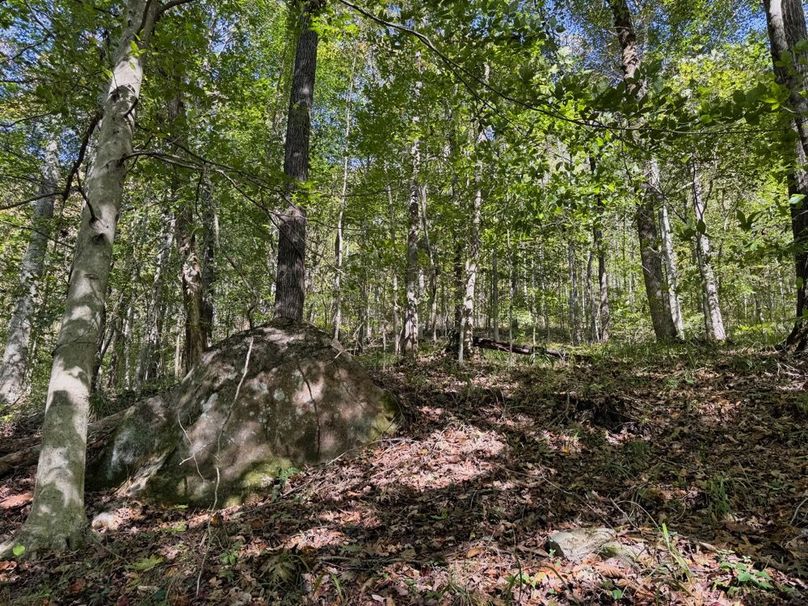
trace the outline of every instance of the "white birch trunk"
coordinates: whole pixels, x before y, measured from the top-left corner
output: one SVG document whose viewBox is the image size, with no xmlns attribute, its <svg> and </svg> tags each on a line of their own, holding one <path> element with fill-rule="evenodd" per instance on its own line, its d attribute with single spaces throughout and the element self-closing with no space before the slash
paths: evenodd
<svg viewBox="0 0 808 606">
<path fill-rule="evenodd" d="M 698 167 L 694 161 L 691 166 L 692 185 L 694 208 L 697 223 L 696 244 L 697 260 L 702 281 L 702 287 L 704 302 L 705 325 L 708 331 L 707 335 L 709 339 L 719 342 L 726 341 L 726 334 L 719 299 L 718 289 L 711 260 L 710 242 L 705 230 L 700 229 L 706 227 L 705 218 L 706 205 L 702 191 L 699 175 Z"/>
<path fill-rule="evenodd" d="M 21 264 L 19 278 L 19 291 L 8 326 L 6 345 L 0 367 L 0 405 L 14 405 L 26 392 L 26 379 L 29 363 L 29 348 L 34 317 L 35 305 L 39 285 L 44 271 L 48 240 L 50 236 L 55 197 L 54 193 L 59 179 L 58 150 L 56 140 L 47 144 L 41 183 L 40 193 L 43 197 L 33 203 L 33 214 L 31 222 L 31 233 L 28 245 Z"/>
<path fill-rule="evenodd" d="M 673 244 L 672 233 L 666 202 L 663 199 L 660 211 L 660 229 L 663 248 L 663 256 L 666 267 L 668 279 L 668 297 L 671 315 L 679 338 L 684 338 L 684 324 L 678 292 L 678 272 L 676 255 Z"/>
<path fill-rule="evenodd" d="M 140 50 L 149 43 L 160 4 L 149 0 L 129 0 L 126 7 L 124 27 L 115 55 L 112 78 L 103 106 L 102 126 L 99 134 L 96 155 L 87 184 L 87 204 L 82 214 L 61 329 L 54 354 L 42 432 L 43 436 L 31 511 L 18 538 L 12 542 L 24 544 L 30 552 L 40 550 L 60 550 L 80 542 L 87 522 L 84 507 L 84 490 L 87 428 L 89 416 L 91 380 L 112 258 L 112 252 L 127 169 L 126 159 L 131 154 L 136 108 L 143 80 L 143 62 Z"/>
</svg>

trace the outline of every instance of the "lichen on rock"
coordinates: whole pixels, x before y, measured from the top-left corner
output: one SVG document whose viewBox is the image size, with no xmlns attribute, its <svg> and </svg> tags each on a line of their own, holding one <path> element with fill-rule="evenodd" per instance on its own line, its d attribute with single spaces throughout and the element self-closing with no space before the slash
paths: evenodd
<svg viewBox="0 0 808 606">
<path fill-rule="evenodd" d="M 92 465 L 87 479 L 94 488 L 119 487 L 120 492 L 165 502 L 223 506 L 232 504 L 272 483 L 274 478 L 290 469 L 325 462 L 393 430 L 398 411 L 394 397 L 374 384 L 364 369 L 340 345 L 312 326 L 277 320 L 265 326 L 234 335 L 205 354 L 200 363 L 174 390 L 141 402 L 131 410 L 103 452 Z"/>
</svg>

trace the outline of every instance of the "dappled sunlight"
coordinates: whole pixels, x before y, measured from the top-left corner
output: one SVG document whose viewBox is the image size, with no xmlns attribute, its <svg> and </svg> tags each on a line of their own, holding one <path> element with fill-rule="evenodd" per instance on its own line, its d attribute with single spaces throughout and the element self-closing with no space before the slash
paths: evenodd
<svg viewBox="0 0 808 606">
<path fill-rule="evenodd" d="M 501 437 L 492 432 L 484 432 L 468 425 L 459 425 L 432 434 L 421 440 L 396 444 L 386 449 L 371 472 L 370 483 L 381 490 L 404 486 L 420 492 L 458 485 L 491 472 L 496 466 L 494 459 L 505 454 L 507 447 Z"/>
<path fill-rule="evenodd" d="M 351 539 L 343 533 L 332 528 L 323 526 L 312 528 L 299 532 L 282 543 L 284 549 L 312 550 L 321 549 L 325 547 L 338 547 L 346 545 L 350 543 Z"/>
</svg>

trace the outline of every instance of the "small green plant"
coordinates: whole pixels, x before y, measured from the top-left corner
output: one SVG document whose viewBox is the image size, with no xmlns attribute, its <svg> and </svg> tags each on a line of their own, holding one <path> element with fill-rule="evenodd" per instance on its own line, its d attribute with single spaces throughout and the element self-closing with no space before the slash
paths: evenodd
<svg viewBox="0 0 808 606">
<path fill-rule="evenodd" d="M 796 411 L 798 415 L 803 416 L 808 416 L 808 394 L 801 394 L 795 402 L 794 405 Z"/>
<path fill-rule="evenodd" d="M 625 443 L 624 450 L 627 461 L 633 472 L 643 471 L 648 465 L 649 459 L 651 454 L 651 450 L 649 442 L 642 440 L 633 440 Z"/>
<path fill-rule="evenodd" d="M 729 572 L 731 577 L 728 580 L 716 582 L 715 586 L 726 591 L 728 595 L 732 595 L 745 588 L 752 588 L 767 591 L 773 591 L 775 588 L 771 576 L 764 570 L 756 570 L 747 558 L 740 562 L 726 560 L 721 562 L 720 568 Z"/>
<path fill-rule="evenodd" d="M 294 552 L 283 550 L 270 556 L 264 564 L 261 569 L 265 579 L 273 588 L 278 589 L 290 590 L 298 588 L 305 573 L 309 571 L 309 567 L 302 557 Z"/>
<path fill-rule="evenodd" d="M 220 555 L 219 559 L 222 564 L 226 566 L 231 566 L 235 565 L 238 561 L 238 556 L 241 545 L 236 546 L 227 550 Z"/>
<path fill-rule="evenodd" d="M 665 547 L 671 556 L 678 570 L 685 578 L 689 579 L 692 577 L 692 573 L 687 562 L 676 545 L 665 523 L 663 522 L 660 530 L 661 530 L 663 540 Z"/>
<path fill-rule="evenodd" d="M 728 491 L 731 485 L 731 481 L 724 476 L 717 476 L 708 480 L 705 489 L 705 493 L 708 503 L 708 509 L 713 520 L 722 520 L 731 512 L 730 501 Z"/>
</svg>

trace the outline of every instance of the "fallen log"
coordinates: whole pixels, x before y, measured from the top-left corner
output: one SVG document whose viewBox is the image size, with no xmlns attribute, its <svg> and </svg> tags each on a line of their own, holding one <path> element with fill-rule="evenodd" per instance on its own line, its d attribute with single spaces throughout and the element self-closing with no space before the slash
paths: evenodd
<svg viewBox="0 0 808 606">
<path fill-rule="evenodd" d="M 0 458 L 0 478 L 13 472 L 37 463 L 41 446 L 41 439 L 35 441 L 26 438 L 27 445 L 1 457 Z M 90 424 L 88 428 L 88 451 L 103 444 L 108 437 L 115 431 L 131 407 L 130 407 Z"/>
<path fill-rule="evenodd" d="M 536 347 L 511 343 L 502 341 L 497 341 L 493 339 L 480 337 L 473 337 L 473 346 L 478 348 L 517 354 L 524 355 L 541 355 L 562 360 L 568 359 L 569 355 L 565 352 L 537 346 Z"/>
</svg>

